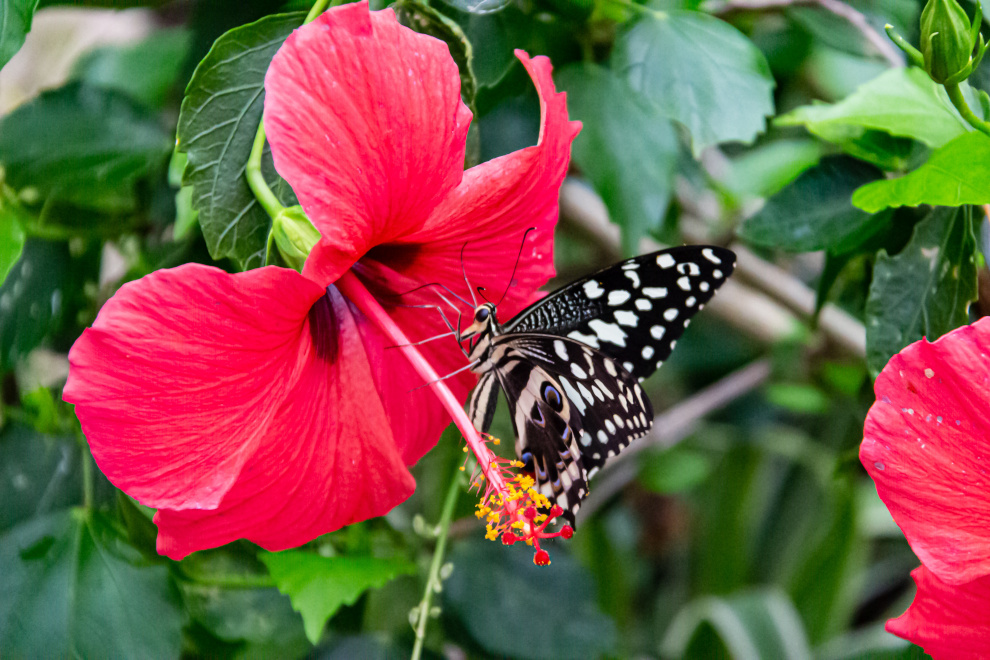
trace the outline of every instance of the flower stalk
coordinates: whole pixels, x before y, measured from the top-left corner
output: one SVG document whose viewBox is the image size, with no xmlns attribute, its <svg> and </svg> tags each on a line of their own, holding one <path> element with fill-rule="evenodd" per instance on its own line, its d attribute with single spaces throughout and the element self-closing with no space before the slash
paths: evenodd
<svg viewBox="0 0 990 660">
<path fill-rule="evenodd" d="M 446 495 L 438 528 L 437 540 L 426 583 L 423 598 L 415 611 L 416 613 L 413 623 L 415 630 L 415 641 L 410 660 L 418 660 L 421 656 L 426 633 L 426 628 L 430 615 L 430 604 L 433 593 L 439 592 L 441 578 L 440 574 L 448 538 L 449 530 L 455 508 L 462 485 L 462 479 L 460 474 L 455 472 Z"/>
</svg>

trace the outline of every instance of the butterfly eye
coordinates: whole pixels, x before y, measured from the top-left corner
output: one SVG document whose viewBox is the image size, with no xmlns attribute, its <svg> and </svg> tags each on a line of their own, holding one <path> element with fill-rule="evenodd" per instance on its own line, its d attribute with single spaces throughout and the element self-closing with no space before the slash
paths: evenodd
<svg viewBox="0 0 990 660">
<path fill-rule="evenodd" d="M 544 383 L 542 390 L 542 397 L 547 404 L 556 411 L 561 411 L 563 406 L 562 398 L 560 393 L 551 383 Z"/>
<path fill-rule="evenodd" d="M 481 307 L 476 311 L 474 319 L 478 322 L 483 322 L 488 319 L 490 314 L 490 310 L 486 307 Z"/>
</svg>

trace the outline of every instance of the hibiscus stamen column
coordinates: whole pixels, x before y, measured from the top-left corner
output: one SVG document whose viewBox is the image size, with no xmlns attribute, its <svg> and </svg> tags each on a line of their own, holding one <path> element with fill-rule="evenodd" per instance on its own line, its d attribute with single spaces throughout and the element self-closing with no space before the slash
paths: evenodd
<svg viewBox="0 0 990 660">
<path fill-rule="evenodd" d="M 448 412 L 478 460 L 481 469 L 490 486 L 500 492 L 506 490 L 500 471 L 494 468 L 491 460 L 490 451 L 465 413 L 461 404 L 429 363 L 389 316 L 363 284 L 351 271 L 346 271 L 335 284 L 340 292 L 353 303 L 400 348 L 415 370 L 430 386 Z"/>
</svg>

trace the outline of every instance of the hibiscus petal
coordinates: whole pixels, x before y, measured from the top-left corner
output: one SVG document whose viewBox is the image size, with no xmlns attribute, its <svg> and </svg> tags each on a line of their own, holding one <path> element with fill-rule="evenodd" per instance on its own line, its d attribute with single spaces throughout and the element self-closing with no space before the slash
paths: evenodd
<svg viewBox="0 0 990 660">
<path fill-rule="evenodd" d="M 302 368 L 297 381 L 276 412 L 254 455 L 246 462 L 240 476 L 215 511 L 185 511 L 159 510 L 154 520 L 159 526 L 158 551 L 177 560 L 193 551 L 245 538 L 273 551 L 294 547 L 348 524 L 385 514 L 413 492 L 415 484 L 395 447 L 384 410 L 377 395 L 359 330 L 361 318 L 333 287 L 330 292 L 340 350 L 336 361 L 330 364 L 316 354 L 311 341 L 300 341 L 296 347 Z"/>
<path fill-rule="evenodd" d="M 231 275 L 212 267 L 192 264 L 157 272 L 123 286 L 103 307 L 92 328 L 87 329 L 69 352 L 70 372 L 62 397 L 74 407 L 98 465 L 113 483 L 150 507 L 214 509 L 239 476 L 295 378 L 297 346 L 304 336 L 306 314 L 323 289 L 288 269 L 267 268 Z"/>
<path fill-rule="evenodd" d="M 922 566 L 913 571 L 912 575 L 918 587 L 917 595 L 907 612 L 898 618 L 888 621 L 886 628 L 889 632 L 923 647 L 934 658 L 974 659 L 990 657 L 990 576 L 959 585 L 949 585 L 939 580 L 931 571 Z"/>
<path fill-rule="evenodd" d="M 935 342 L 918 341 L 894 356 L 876 379 L 875 388 L 877 400 L 867 415 L 860 459 L 875 482 L 879 494 L 922 563 L 947 584 L 960 584 L 990 574 L 990 422 L 986 414 L 990 391 L 990 319 L 982 319 L 972 325 L 955 330 Z"/>
<path fill-rule="evenodd" d="M 354 270 L 376 296 L 386 303 L 443 305 L 434 287 L 409 295 L 397 296 L 429 282 L 445 286 L 469 303 L 465 304 L 444 293 L 464 314 L 462 328 L 471 322 L 473 295 L 464 278 L 474 287 L 481 286 L 492 301 L 499 301 L 498 314 L 505 321 L 537 298 L 537 289 L 553 277 L 553 232 L 557 221 L 559 188 L 568 169 L 571 142 L 580 130 L 580 123 L 567 120 L 566 95 L 555 91 L 550 61 L 544 57 L 530 58 L 520 50 L 516 53 L 532 77 L 541 98 L 542 124 L 538 144 L 469 169 L 460 185 L 436 208 L 423 228 L 386 245 L 374 247 Z M 396 441 L 408 463 L 414 462 L 431 448 L 450 418 L 428 388 L 411 391 L 409 383 L 422 384 L 420 379 L 397 349 L 383 352 L 378 388 L 395 423 Z M 389 305 L 389 314 L 410 338 L 418 341 L 447 331 L 437 311 Z M 467 360 L 451 337 L 421 345 L 420 349 L 441 376 L 465 366 Z M 446 381 L 457 398 L 464 398 L 477 379 L 469 372 Z M 315 279 L 329 275 L 320 271 L 323 257 L 309 259 L 306 274 Z M 456 323 L 457 312 L 445 306 L 450 322 Z M 535 228 L 522 244 L 527 228 Z"/>
<path fill-rule="evenodd" d="M 266 75 L 265 126 L 277 170 L 293 188 L 307 214 L 321 232 L 330 249 L 327 283 L 332 282 L 368 249 L 420 226 L 435 206 L 461 180 L 470 112 L 461 100 L 459 74 L 445 43 L 400 26 L 391 10 L 369 12 L 367 1 L 334 8 L 294 32 L 277 52 Z"/>
</svg>

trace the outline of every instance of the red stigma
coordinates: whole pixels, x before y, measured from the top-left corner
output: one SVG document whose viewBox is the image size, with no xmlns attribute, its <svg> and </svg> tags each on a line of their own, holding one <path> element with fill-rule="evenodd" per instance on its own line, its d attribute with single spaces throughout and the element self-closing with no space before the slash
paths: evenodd
<svg viewBox="0 0 990 660">
<path fill-rule="evenodd" d="M 564 525 L 560 530 L 560 536 L 565 539 L 572 539 L 574 531 L 572 527 L 568 525 Z"/>
<path fill-rule="evenodd" d="M 550 564 L 550 560 L 549 555 L 546 551 L 541 549 L 535 553 L 533 560 L 537 566 L 546 566 Z"/>
</svg>

